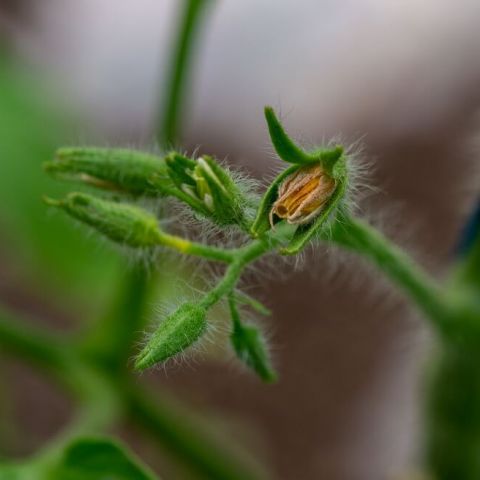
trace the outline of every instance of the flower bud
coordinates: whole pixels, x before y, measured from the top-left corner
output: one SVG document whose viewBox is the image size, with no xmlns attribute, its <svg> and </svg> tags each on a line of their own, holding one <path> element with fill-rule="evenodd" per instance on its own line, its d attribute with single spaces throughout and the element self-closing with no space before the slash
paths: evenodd
<svg viewBox="0 0 480 480">
<path fill-rule="evenodd" d="M 181 306 L 164 320 L 160 324 L 158 328 L 150 338 L 147 344 L 137 357 L 135 364 L 136 370 L 143 370 L 152 366 L 157 363 L 165 361 L 183 351 L 197 341 L 206 330 L 207 325 L 206 316 L 206 309 L 194 303 L 188 302 Z"/>
<path fill-rule="evenodd" d="M 348 181 L 347 160 L 343 147 L 338 145 L 331 148 L 322 148 L 307 152 L 294 143 L 292 139 L 286 133 L 271 107 L 265 107 L 265 115 L 272 142 L 280 158 L 293 165 L 282 172 L 271 184 L 260 203 L 256 217 L 250 229 L 252 235 L 258 237 L 264 234 L 274 226 L 275 220 L 286 220 L 289 224 L 298 225 L 288 245 L 280 251 L 285 254 L 295 254 L 305 247 L 308 242 L 324 225 L 329 219 L 331 214 L 340 204 L 345 196 Z"/>
<path fill-rule="evenodd" d="M 164 193 L 161 189 L 152 187 L 150 180 L 155 174 L 157 182 L 162 182 L 166 188 L 172 185 L 167 173 L 164 159 L 145 153 L 133 150 L 121 149 L 97 148 L 65 147 L 56 151 L 55 160 L 45 163 L 44 167 L 47 172 L 62 179 L 78 181 L 103 189 L 129 193 L 135 195 L 156 195 Z"/>
<path fill-rule="evenodd" d="M 90 226 L 116 243 L 124 244 L 134 247 L 146 247 L 156 245 L 159 234 L 159 229 L 156 217 L 140 208 L 127 204 L 104 200 L 91 195 L 80 193 L 71 193 L 64 199 L 59 201 L 48 199 L 44 199 L 48 204 L 58 207 L 74 218 Z"/>
<path fill-rule="evenodd" d="M 289 175 L 280 185 L 278 192 L 278 198 L 273 204 L 270 213 L 270 223 L 273 227 L 273 217 L 274 215 L 282 219 L 286 219 L 289 224 L 304 224 L 308 223 L 319 214 L 332 194 L 335 190 L 335 181 L 325 170 L 319 163 L 302 167 Z"/>
<path fill-rule="evenodd" d="M 183 156 L 173 152 L 166 159 L 168 174 L 177 188 L 177 197 L 189 205 L 197 212 L 221 225 L 240 224 L 244 222 L 244 211 L 245 200 L 228 172 L 224 169 L 212 158 L 208 156 L 203 156 L 195 160 Z"/>
</svg>

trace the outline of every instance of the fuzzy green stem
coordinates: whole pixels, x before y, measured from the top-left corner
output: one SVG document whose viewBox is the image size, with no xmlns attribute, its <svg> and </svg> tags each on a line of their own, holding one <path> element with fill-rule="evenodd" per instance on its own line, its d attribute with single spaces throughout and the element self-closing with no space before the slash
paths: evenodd
<svg viewBox="0 0 480 480">
<path fill-rule="evenodd" d="M 222 279 L 201 301 L 200 305 L 206 308 L 210 308 L 222 298 L 230 293 L 235 287 L 245 267 L 269 251 L 275 248 L 285 240 L 286 236 L 290 235 L 292 231 L 291 225 L 283 224 L 274 231 L 271 231 L 259 239 L 252 241 L 245 246 L 231 251 L 233 257 L 233 261 L 228 267 Z"/>
<path fill-rule="evenodd" d="M 451 327 L 452 317 L 451 307 L 443 300 L 442 291 L 426 272 L 419 268 L 405 252 L 393 244 L 379 232 L 365 222 L 349 217 L 343 217 L 340 221 L 336 222 L 330 234 L 325 233 L 323 238 L 334 242 L 370 260 L 395 284 L 406 293 L 432 322 L 439 330 L 447 330 Z"/>
<path fill-rule="evenodd" d="M 171 65 L 168 74 L 165 91 L 164 100 L 165 103 L 158 133 L 158 139 L 161 146 L 172 147 L 179 139 L 179 133 L 181 128 L 183 108 L 186 102 L 186 90 L 188 79 L 192 69 L 192 61 L 195 42 L 200 30 L 202 17 L 210 0 L 185 0 L 184 9 L 181 15 L 178 28 L 178 34 L 172 53 Z"/>
<path fill-rule="evenodd" d="M 171 235 L 159 230 L 157 238 L 158 245 L 166 246 L 182 254 L 186 254 L 200 257 L 211 260 L 228 263 L 232 262 L 234 258 L 233 252 L 226 249 L 219 248 L 188 240 L 178 236 Z"/>
</svg>

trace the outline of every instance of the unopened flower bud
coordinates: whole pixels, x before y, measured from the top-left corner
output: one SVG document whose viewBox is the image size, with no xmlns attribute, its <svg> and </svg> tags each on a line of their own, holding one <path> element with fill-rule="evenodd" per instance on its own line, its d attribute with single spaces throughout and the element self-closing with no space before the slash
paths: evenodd
<svg viewBox="0 0 480 480">
<path fill-rule="evenodd" d="M 142 209 L 128 204 L 100 199 L 94 196 L 81 193 L 71 193 L 61 201 L 46 199 L 47 204 L 60 208 L 76 219 L 90 226 L 100 233 L 117 243 L 124 244 L 134 247 L 146 247 L 155 245 L 158 239 L 159 229 L 156 217 Z"/>
<path fill-rule="evenodd" d="M 285 254 L 295 254 L 305 247 L 310 239 L 316 235 L 345 198 L 349 181 L 348 174 L 348 159 L 342 146 L 338 145 L 328 148 L 320 148 L 310 151 L 306 151 L 295 143 L 287 134 L 271 107 L 265 107 L 265 115 L 272 143 L 279 157 L 292 165 L 275 178 L 261 200 L 255 219 L 250 228 L 251 234 L 256 237 L 263 235 L 274 226 L 275 220 L 284 220 L 291 225 L 298 225 L 287 246 L 280 250 Z"/>
<path fill-rule="evenodd" d="M 303 166 L 291 174 L 281 183 L 278 192 L 278 198 L 273 204 L 270 214 L 270 223 L 273 227 L 273 217 L 274 215 L 282 219 L 286 219 L 289 224 L 304 224 L 308 223 L 319 214 L 327 201 L 335 190 L 336 182 L 325 170 L 320 164 Z"/>
<path fill-rule="evenodd" d="M 172 183 L 167 174 L 165 160 L 156 156 L 133 150 L 124 149 L 68 147 L 58 149 L 53 160 L 44 164 L 45 170 L 56 177 L 80 182 L 103 189 L 129 193 L 135 195 L 163 195 L 163 189 L 153 188 L 150 179 L 155 175 L 158 183 L 162 183 L 164 187 L 171 187 Z"/>
<path fill-rule="evenodd" d="M 147 344 L 137 357 L 135 364 L 135 368 L 139 370 L 143 370 L 152 366 L 157 363 L 165 361 L 183 351 L 197 341 L 205 331 L 207 326 L 206 315 L 206 309 L 194 303 L 188 302 L 179 307 L 178 309 L 161 322 L 158 328 L 149 340 Z"/>
<path fill-rule="evenodd" d="M 240 191 L 227 170 L 223 168 L 212 158 L 208 156 L 203 156 L 195 160 L 183 156 L 176 153 L 171 153 L 166 160 L 169 175 L 178 189 L 177 197 L 189 204 L 194 210 L 222 225 L 243 223 L 243 212 L 245 201 Z"/>
</svg>

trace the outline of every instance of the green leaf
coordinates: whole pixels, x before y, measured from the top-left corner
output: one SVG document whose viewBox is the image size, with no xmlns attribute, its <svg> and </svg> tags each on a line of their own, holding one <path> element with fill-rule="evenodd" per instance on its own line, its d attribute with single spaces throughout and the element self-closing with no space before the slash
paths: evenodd
<svg viewBox="0 0 480 480">
<path fill-rule="evenodd" d="M 34 457 L 28 461 L 16 464 L 0 464 L 0 480 L 158 480 L 157 476 L 147 467 L 142 464 L 127 448 L 117 441 L 102 437 L 83 437 L 72 440 L 65 445 L 61 445 L 43 456 Z"/>
<path fill-rule="evenodd" d="M 0 480 L 27 480 L 30 478 L 34 478 L 30 474 L 32 473 L 31 470 L 27 469 L 22 466 L 13 465 L 0 463 Z"/>
<path fill-rule="evenodd" d="M 60 459 L 58 464 L 53 468 L 48 476 L 48 480 L 153 480 L 157 478 L 149 469 L 142 465 L 137 458 L 118 442 L 105 438 L 81 438 L 74 441 L 67 446 Z"/>
<path fill-rule="evenodd" d="M 119 256 L 115 252 L 99 249 L 97 241 L 79 234 L 78 228 L 61 216 L 49 216 L 40 199 L 47 192 L 59 196 L 66 194 L 66 187 L 48 177 L 41 167 L 43 161 L 53 156 L 56 146 L 72 135 L 68 133 L 69 121 L 66 115 L 58 110 L 54 96 L 49 96 L 38 80 L 38 75 L 28 75 L 13 68 L 4 58 L 0 59 L 0 221 L 3 239 L 9 260 L 22 275 L 24 281 L 46 298 L 49 292 L 55 292 L 55 300 L 66 306 L 73 301 L 84 304 L 87 310 L 83 312 L 87 317 L 110 293 L 113 280 L 120 270 Z"/>
</svg>

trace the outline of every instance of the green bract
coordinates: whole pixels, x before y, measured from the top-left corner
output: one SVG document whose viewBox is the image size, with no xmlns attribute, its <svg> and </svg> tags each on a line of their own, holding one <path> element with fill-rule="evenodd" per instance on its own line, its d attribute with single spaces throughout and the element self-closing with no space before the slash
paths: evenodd
<svg viewBox="0 0 480 480">
<path fill-rule="evenodd" d="M 271 364 L 266 346 L 266 342 L 258 328 L 255 326 L 242 323 L 239 313 L 236 306 L 234 296 L 229 296 L 229 303 L 233 327 L 230 337 L 231 343 L 238 358 L 251 369 L 265 382 L 272 383 L 277 380 L 277 374 L 274 370 Z"/>
<path fill-rule="evenodd" d="M 206 309 L 194 303 L 188 302 L 179 307 L 178 309 L 161 322 L 158 328 L 150 338 L 147 344 L 137 357 L 135 364 L 135 368 L 139 370 L 143 370 L 150 367 L 159 362 L 163 362 L 180 353 L 198 340 L 205 331 L 207 326 L 206 315 Z"/>
<path fill-rule="evenodd" d="M 324 178 L 328 179 L 328 184 L 333 186 L 327 195 L 322 189 L 322 184 L 318 183 L 315 188 L 309 185 L 304 196 L 299 187 L 292 189 L 292 196 L 296 196 L 303 200 L 310 195 L 318 204 L 318 208 L 309 210 L 302 216 L 309 221 L 290 221 L 298 226 L 289 244 L 280 251 L 285 254 L 294 254 L 303 249 L 310 239 L 318 233 L 341 203 L 345 196 L 347 188 L 347 159 L 342 146 L 319 149 L 308 152 L 296 145 L 286 133 L 271 107 L 265 107 L 265 116 L 272 142 L 279 157 L 285 161 L 293 164 L 274 179 L 262 199 L 255 219 L 251 227 L 252 236 L 260 237 L 272 228 L 274 219 L 272 210 L 283 189 L 288 196 L 288 183 L 293 183 L 296 178 L 302 178 L 305 184 L 308 180 L 309 171 L 319 167 Z M 324 194 L 324 199 L 319 201 L 320 194 Z M 323 190 L 327 190 L 324 186 Z"/>
<path fill-rule="evenodd" d="M 156 217 L 133 205 L 100 199 L 92 195 L 74 192 L 69 194 L 62 200 L 44 199 L 48 204 L 60 208 L 76 219 L 92 227 L 97 231 L 115 242 L 135 247 L 149 247 L 158 243 L 159 229 Z"/>
<path fill-rule="evenodd" d="M 164 188 L 167 189 L 172 186 L 171 182 L 167 174 L 165 159 L 153 155 L 133 150 L 113 148 L 64 147 L 57 150 L 54 160 L 44 164 L 45 170 L 56 177 L 63 179 L 82 182 L 99 188 L 138 195 L 158 195 L 161 191 L 153 188 L 150 182 L 151 177 L 155 175 L 158 183 L 162 183 Z"/>
<path fill-rule="evenodd" d="M 343 154 L 344 150 L 340 144 L 330 149 L 319 149 L 308 152 L 296 145 L 287 134 L 277 117 L 272 107 L 266 106 L 264 112 L 272 143 L 278 156 L 284 161 L 298 165 L 305 165 L 320 162 L 327 169 L 329 165 L 333 165 Z"/>
<path fill-rule="evenodd" d="M 175 196 L 187 204 L 198 213 L 212 220 L 219 225 L 229 225 L 233 224 L 244 225 L 246 200 L 228 171 L 223 168 L 211 157 L 205 155 L 195 160 L 173 152 L 166 157 L 167 172 L 175 187 L 167 192 L 164 188 L 158 175 L 154 175 L 152 182 L 159 190 Z"/>
</svg>

